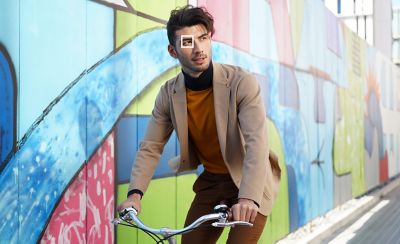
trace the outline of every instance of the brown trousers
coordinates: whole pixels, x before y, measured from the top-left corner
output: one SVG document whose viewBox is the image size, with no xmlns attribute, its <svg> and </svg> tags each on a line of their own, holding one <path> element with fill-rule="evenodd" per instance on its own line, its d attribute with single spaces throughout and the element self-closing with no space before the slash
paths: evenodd
<svg viewBox="0 0 400 244">
<path fill-rule="evenodd" d="M 230 207 L 237 202 L 238 193 L 238 189 L 232 180 L 229 174 L 215 174 L 204 171 L 195 182 L 193 186 L 193 190 L 196 194 L 190 208 L 185 223 L 185 227 L 201 216 L 206 214 L 213 213 L 213 208 L 217 205 L 223 203 Z M 259 213 L 258 214 L 255 221 L 253 227 L 241 226 L 236 226 L 230 229 L 227 243 L 232 244 L 238 243 L 245 244 L 257 243 L 263 231 L 267 218 Z M 222 233 L 223 229 L 211 226 L 211 223 L 204 223 L 203 225 L 196 229 L 183 235 L 182 238 L 182 244 L 211 244 L 216 242 Z"/>
</svg>

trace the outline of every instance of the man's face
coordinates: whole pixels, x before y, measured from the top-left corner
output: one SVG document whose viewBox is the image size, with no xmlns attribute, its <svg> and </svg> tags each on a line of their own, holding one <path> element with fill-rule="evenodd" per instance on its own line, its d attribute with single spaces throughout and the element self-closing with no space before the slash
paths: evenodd
<svg viewBox="0 0 400 244">
<path fill-rule="evenodd" d="M 178 58 L 184 72 L 188 74 L 193 77 L 198 77 L 203 71 L 207 69 L 210 63 L 211 59 L 211 39 L 210 34 L 203 25 L 199 24 L 200 25 L 189 26 L 191 27 L 185 27 L 175 32 L 176 39 L 175 46 L 169 45 L 168 50 L 172 57 Z"/>
</svg>

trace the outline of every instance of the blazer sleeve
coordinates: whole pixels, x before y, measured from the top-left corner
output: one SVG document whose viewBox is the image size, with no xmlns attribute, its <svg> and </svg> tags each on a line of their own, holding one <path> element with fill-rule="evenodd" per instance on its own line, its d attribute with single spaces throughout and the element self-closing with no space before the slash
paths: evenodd
<svg viewBox="0 0 400 244">
<path fill-rule="evenodd" d="M 244 198 L 251 199 L 260 205 L 263 198 L 264 184 L 266 181 L 267 174 L 268 152 L 269 154 L 268 146 L 266 114 L 259 85 L 256 79 L 253 75 L 246 73 L 240 81 L 237 88 L 237 109 L 239 124 L 245 143 L 245 155 L 243 163 L 242 174 L 239 190 L 239 198 Z"/>
<path fill-rule="evenodd" d="M 173 130 L 173 126 L 170 115 L 167 85 L 166 83 L 160 90 L 157 96 L 150 120 L 146 130 L 145 135 L 139 146 L 132 169 L 129 188 L 128 191 L 135 189 L 145 192 L 153 176 L 156 167 L 163 151 L 165 145 L 170 137 Z"/>
</svg>

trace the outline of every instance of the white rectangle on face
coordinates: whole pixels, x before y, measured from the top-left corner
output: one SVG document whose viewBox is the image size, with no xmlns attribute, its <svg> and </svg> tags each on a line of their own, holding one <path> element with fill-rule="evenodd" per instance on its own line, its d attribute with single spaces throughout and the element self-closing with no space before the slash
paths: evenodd
<svg viewBox="0 0 400 244">
<path fill-rule="evenodd" d="M 194 46 L 194 35 L 181 35 L 181 48 L 193 48 Z"/>
</svg>

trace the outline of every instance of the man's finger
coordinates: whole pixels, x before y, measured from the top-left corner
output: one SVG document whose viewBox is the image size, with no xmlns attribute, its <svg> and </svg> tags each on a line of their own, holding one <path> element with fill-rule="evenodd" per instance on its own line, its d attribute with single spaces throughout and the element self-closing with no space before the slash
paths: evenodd
<svg viewBox="0 0 400 244">
<path fill-rule="evenodd" d="M 246 221 L 246 215 L 248 212 L 248 207 L 249 206 L 240 204 L 240 219 L 238 220 L 242 221 Z"/>
<path fill-rule="evenodd" d="M 233 215 L 234 220 L 236 221 L 240 219 L 240 209 L 238 205 L 237 204 L 232 207 Z"/>
<path fill-rule="evenodd" d="M 254 210 L 254 212 L 253 210 L 250 218 L 250 222 L 253 223 L 254 223 L 256 218 L 258 214 L 258 211 Z"/>
<path fill-rule="evenodd" d="M 226 218 L 230 221 L 232 221 L 234 217 L 233 216 L 233 212 L 231 208 L 228 212 L 228 217 Z"/>
<path fill-rule="evenodd" d="M 245 220 L 246 222 L 250 222 L 252 216 L 254 212 L 254 209 L 250 206 L 248 206 L 248 211 L 247 209 Z"/>
</svg>

